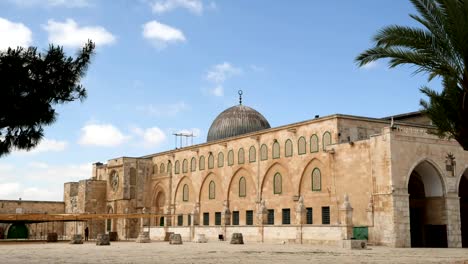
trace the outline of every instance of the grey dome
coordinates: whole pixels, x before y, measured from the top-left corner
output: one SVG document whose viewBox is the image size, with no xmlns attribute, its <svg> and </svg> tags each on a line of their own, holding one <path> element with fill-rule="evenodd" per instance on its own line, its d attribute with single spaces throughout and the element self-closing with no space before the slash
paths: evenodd
<svg viewBox="0 0 468 264">
<path fill-rule="evenodd" d="M 208 132 L 207 140 L 208 142 L 222 139 L 257 131 L 270 128 L 270 125 L 263 115 L 257 111 L 247 106 L 242 105 L 238 105 L 229 108 L 224 111 L 216 117 L 211 126 Z"/>
</svg>

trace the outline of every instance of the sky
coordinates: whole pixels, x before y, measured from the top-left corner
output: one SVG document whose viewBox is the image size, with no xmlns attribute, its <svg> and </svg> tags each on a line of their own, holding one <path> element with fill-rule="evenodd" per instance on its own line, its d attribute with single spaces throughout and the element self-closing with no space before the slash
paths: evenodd
<svg viewBox="0 0 468 264">
<path fill-rule="evenodd" d="M 0 50 L 20 46 L 34 46 L 44 52 L 50 44 L 61 45 L 71 57 L 91 38 L 98 46 L 86 75 L 81 82 L 87 89 L 88 97 L 85 101 L 56 106 L 59 116 L 55 123 L 45 128 L 45 137 L 37 148 L 29 152 L 17 151 L 0 158 L 0 199 L 47 200 L 63 200 L 63 183 L 90 178 L 92 163 L 124 156 L 135 157 L 175 149 L 174 132 L 194 132 L 194 143 L 204 143 L 211 123 L 222 110 L 238 103 L 238 90 L 243 90 L 243 104 L 254 108 L 264 115 L 273 127 L 284 125 L 336 113 L 373 117 L 382 117 L 420 110 L 419 102 L 422 96 L 418 89 L 425 84 L 440 90 L 440 84 L 435 81 L 428 83 L 426 75 L 414 75 L 411 67 L 388 69 L 386 61 L 379 61 L 359 69 L 354 60 L 359 53 L 372 46 L 372 36 L 383 26 L 394 24 L 413 26 L 418 25 L 407 15 L 416 13 L 409 1 L 359 0 L 352 1 L 284 0 L 86 0 L 0 0 Z"/>
</svg>

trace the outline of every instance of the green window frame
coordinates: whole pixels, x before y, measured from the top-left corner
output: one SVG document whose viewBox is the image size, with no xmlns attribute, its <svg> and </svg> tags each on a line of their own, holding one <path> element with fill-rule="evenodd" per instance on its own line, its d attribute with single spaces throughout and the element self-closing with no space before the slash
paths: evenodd
<svg viewBox="0 0 468 264">
<path fill-rule="evenodd" d="M 191 162 L 191 172 L 197 171 L 196 170 L 196 158 L 194 157 L 192 157 Z"/>
<path fill-rule="evenodd" d="M 324 206 L 326 207 L 322 207 L 322 224 L 326 225 L 330 224 L 330 207 L 328 206 Z"/>
<path fill-rule="evenodd" d="M 273 193 L 276 194 L 281 194 L 282 192 L 282 177 L 280 173 L 278 172 L 274 174 L 273 181 Z"/>
<path fill-rule="evenodd" d="M 275 140 L 272 147 L 272 155 L 273 159 L 277 159 L 280 158 L 280 145 L 277 140 Z"/>
<path fill-rule="evenodd" d="M 291 140 L 289 138 L 287 141 L 286 139 L 285 146 L 285 157 L 289 157 L 293 156 L 293 144 Z"/>
<path fill-rule="evenodd" d="M 234 163 L 234 154 L 233 150 L 230 150 L 228 153 L 228 166 L 232 166 Z"/>
<path fill-rule="evenodd" d="M 183 226 L 183 216 L 181 213 L 179 216 L 178 214 L 177 220 L 178 218 L 177 225 L 179 226 Z"/>
<path fill-rule="evenodd" d="M 306 141 L 305 137 L 301 136 L 298 141 L 298 155 L 301 155 L 306 154 Z"/>
<path fill-rule="evenodd" d="M 246 225 L 253 225 L 253 210 L 247 210 L 246 213 Z"/>
<path fill-rule="evenodd" d="M 291 224 L 291 220 L 290 213 L 291 210 L 288 208 L 283 208 L 282 211 L 282 223 L 283 225 L 287 225 Z"/>
<path fill-rule="evenodd" d="M 209 199 L 215 199 L 215 183 L 214 181 L 210 181 L 209 186 Z"/>
<path fill-rule="evenodd" d="M 246 181 L 244 177 L 241 177 L 239 180 L 239 197 L 246 197 Z"/>
<path fill-rule="evenodd" d="M 205 226 L 209 226 L 209 213 L 203 213 L 203 225 Z"/>
<path fill-rule="evenodd" d="M 202 154 L 202 156 L 200 156 L 199 161 L 199 170 L 204 170 L 205 168 L 205 158 Z"/>
<path fill-rule="evenodd" d="M 322 139 L 323 147 L 322 145 L 323 150 L 325 150 L 327 146 L 331 145 L 332 144 L 332 140 L 331 133 L 328 131 L 327 131 L 323 134 Z"/>
<path fill-rule="evenodd" d="M 249 162 L 251 163 L 256 162 L 256 148 L 253 146 L 252 145 L 249 149 Z"/>
<path fill-rule="evenodd" d="M 219 152 L 218 155 L 218 167 L 223 167 L 224 165 L 224 156 L 223 152 Z"/>
<path fill-rule="evenodd" d="M 178 159 L 175 163 L 175 174 L 179 174 L 180 172 L 180 163 Z"/>
<path fill-rule="evenodd" d="M 221 212 L 215 212 L 215 225 L 221 225 Z"/>
<path fill-rule="evenodd" d="M 213 169 L 214 167 L 214 158 L 213 154 L 210 153 L 208 159 L 208 169 Z"/>
<path fill-rule="evenodd" d="M 313 134 L 310 139 L 310 152 L 313 153 L 318 152 L 319 150 L 319 139 L 317 135 L 315 134 Z"/>
<path fill-rule="evenodd" d="M 306 207 L 306 224 L 313 224 L 313 209 L 312 207 L 308 207 L 307 209 Z"/>
<path fill-rule="evenodd" d="M 243 148 L 240 148 L 238 152 L 238 164 L 244 164 L 245 160 L 245 153 Z"/>
<path fill-rule="evenodd" d="M 268 159 L 268 148 L 266 144 L 262 144 L 261 148 L 260 149 L 260 160 L 262 160 L 263 161 Z"/>
<path fill-rule="evenodd" d="M 321 172 L 319 168 L 314 168 L 311 175 L 311 181 L 312 191 L 321 191 Z"/>
<path fill-rule="evenodd" d="M 268 209 L 267 212 L 267 224 L 270 225 L 274 225 L 275 216 L 274 216 L 275 214 L 274 209 Z"/>
<path fill-rule="evenodd" d="M 188 171 L 188 163 L 187 159 L 184 159 L 182 163 L 182 171 L 183 173 L 187 173 Z"/>
<path fill-rule="evenodd" d="M 183 196 L 182 198 L 184 199 L 181 199 L 185 202 L 189 201 L 189 189 L 187 184 L 186 183 L 183 187 Z"/>
<path fill-rule="evenodd" d="M 239 225 L 239 211 L 233 211 L 232 214 L 232 225 Z"/>
</svg>

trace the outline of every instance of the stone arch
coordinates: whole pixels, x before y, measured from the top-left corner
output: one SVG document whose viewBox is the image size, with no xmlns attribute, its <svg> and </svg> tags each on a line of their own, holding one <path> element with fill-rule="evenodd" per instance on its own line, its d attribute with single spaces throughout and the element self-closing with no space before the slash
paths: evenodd
<svg viewBox="0 0 468 264">
<path fill-rule="evenodd" d="M 247 215 L 246 211 L 256 211 L 256 201 L 257 187 L 253 177 L 253 173 L 249 167 L 241 167 L 234 172 L 230 180 L 227 190 L 227 199 L 229 202 L 229 208 L 233 216 L 235 212 L 237 212 L 239 225 L 247 225 Z M 244 197 L 239 196 L 239 186 L 241 177 L 245 180 L 245 185 L 246 189 Z"/>
<path fill-rule="evenodd" d="M 106 231 L 109 232 L 115 232 L 116 230 L 116 223 L 115 219 L 106 219 Z M 108 205 L 106 210 L 107 214 L 113 214 L 114 212 L 114 210 L 112 206 L 110 205 Z"/>
<path fill-rule="evenodd" d="M 247 193 L 246 197 L 249 197 L 250 192 L 249 194 L 250 184 L 253 189 L 253 193 L 255 196 L 256 192 L 256 185 L 254 180 L 252 176 L 253 174 L 251 170 L 247 168 L 241 167 L 236 170 L 233 174 L 229 181 L 229 184 L 227 190 L 228 190 L 226 199 L 230 201 L 233 198 L 231 193 L 236 194 L 236 185 L 237 187 L 236 181 L 238 182 L 240 178 L 241 177 L 245 177 L 247 182 Z"/>
<path fill-rule="evenodd" d="M 14 223 L 9 226 L 6 233 L 7 233 L 6 238 L 9 239 L 27 239 L 29 236 L 29 230 L 26 224 L 22 222 L 16 222 L 18 223 Z"/>
<path fill-rule="evenodd" d="M 447 230 L 446 203 L 445 198 L 446 194 L 445 183 L 441 171 L 435 163 L 429 159 L 422 159 L 412 167 L 407 177 L 407 188 L 408 190 L 410 230 L 409 234 L 412 247 L 448 247 Z"/>
<path fill-rule="evenodd" d="M 459 198 L 460 206 L 460 218 L 461 234 L 462 248 L 468 248 L 468 164 L 459 178 L 457 184 L 457 190 Z"/>
<path fill-rule="evenodd" d="M 312 188 L 311 183 L 311 175 L 312 173 L 315 168 L 319 168 L 321 172 L 322 178 L 322 192 L 325 186 L 326 187 L 328 183 L 326 176 L 328 172 L 328 166 L 325 166 L 325 165 L 322 161 L 317 158 L 312 158 L 307 164 L 303 170 L 301 176 L 299 183 L 297 186 L 297 194 L 303 196 L 310 192 L 311 192 Z"/>
<path fill-rule="evenodd" d="M 159 215 L 153 219 L 153 225 L 160 226 L 164 225 L 164 218 L 163 214 L 165 213 L 165 208 L 167 204 L 169 199 L 168 198 L 167 193 L 160 183 L 154 187 L 151 207 L 151 211 Z"/>
<path fill-rule="evenodd" d="M 405 180 L 405 186 L 408 186 L 412 172 L 420 165 L 423 164 L 432 166 L 436 173 L 437 174 L 432 174 L 430 182 L 437 184 L 438 188 L 439 186 L 443 192 L 443 196 L 445 196 L 446 192 L 446 184 L 443 175 L 442 171 L 443 171 L 437 163 L 430 159 L 423 157 L 425 158 L 421 158 L 415 162 L 413 164 L 408 172 L 406 177 Z M 440 180 L 440 185 L 438 185 L 436 179 Z M 434 177 L 437 176 L 437 178 Z M 428 168 L 427 166 L 426 169 Z"/>
<path fill-rule="evenodd" d="M 191 216 L 189 216 L 192 212 L 196 203 L 197 198 L 197 194 L 193 185 L 192 181 L 190 177 L 184 176 L 179 181 L 176 186 L 174 200 L 174 214 L 178 214 L 176 225 L 182 225 L 187 226 L 191 220 Z M 184 202 L 184 196 L 183 198 L 184 190 L 184 186 L 188 186 L 188 200 Z M 183 222 L 178 223 L 181 219 Z M 183 217 L 180 219 L 179 216 Z"/>
<path fill-rule="evenodd" d="M 224 188 L 222 180 L 219 176 L 211 172 L 206 175 L 203 180 L 201 185 L 200 190 L 198 195 L 200 203 L 200 217 L 203 217 L 204 212 L 205 213 L 209 214 L 209 225 L 215 225 L 215 213 L 218 213 L 222 212 L 223 208 L 224 197 L 226 197 L 224 193 L 225 188 Z M 215 199 L 209 199 L 209 186 L 212 181 L 215 185 Z M 202 221 L 199 222 L 202 223 Z"/>
<path fill-rule="evenodd" d="M 176 186 L 175 193 L 175 195 L 173 199 L 173 203 L 176 204 L 182 201 L 182 189 L 184 184 L 187 184 L 189 187 L 189 201 L 187 202 L 195 203 L 197 198 L 197 195 L 194 188 L 191 178 L 184 176 L 178 182 Z"/>
</svg>

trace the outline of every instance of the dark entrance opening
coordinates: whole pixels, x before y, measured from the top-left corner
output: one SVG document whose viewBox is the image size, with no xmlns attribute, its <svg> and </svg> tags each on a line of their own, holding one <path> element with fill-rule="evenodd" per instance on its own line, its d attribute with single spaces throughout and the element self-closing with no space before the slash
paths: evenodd
<svg viewBox="0 0 468 264">
<path fill-rule="evenodd" d="M 437 171 L 429 162 L 421 162 L 414 170 L 411 174 L 408 185 L 410 222 L 410 227 L 411 247 L 448 247 L 447 238 L 447 232 L 445 212 L 445 199 L 441 180 Z"/>
<path fill-rule="evenodd" d="M 13 223 L 8 230 L 7 238 L 10 239 L 27 239 L 28 237 L 28 229 L 24 223 Z"/>
<path fill-rule="evenodd" d="M 468 170 L 461 178 L 459 187 L 460 207 L 460 215 L 461 229 L 462 243 L 462 247 L 467 248 L 468 248 L 468 175 L 467 177 L 468 172 Z"/>
</svg>

